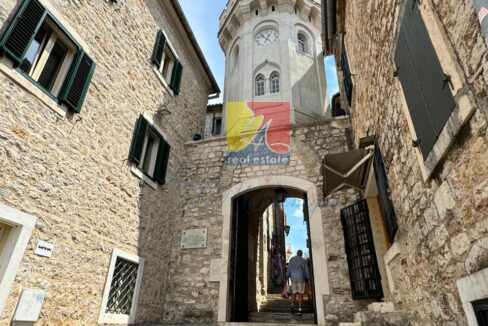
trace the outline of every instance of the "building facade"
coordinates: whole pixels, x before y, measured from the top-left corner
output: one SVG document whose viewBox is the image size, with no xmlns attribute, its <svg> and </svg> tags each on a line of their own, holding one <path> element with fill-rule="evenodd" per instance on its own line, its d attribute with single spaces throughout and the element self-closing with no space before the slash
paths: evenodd
<svg viewBox="0 0 488 326">
<path fill-rule="evenodd" d="M 487 236 L 487 51 L 471 0 L 464 0 L 456 5 L 428 0 L 380 1 L 230 0 L 220 18 L 219 42 L 226 55 L 225 104 L 207 105 L 207 101 L 220 92 L 177 0 L 72 2 L 49 0 L 8 0 L 0 5 L 0 163 L 0 323 L 33 322 L 39 325 L 154 324 L 182 324 L 239 325 L 250 322 L 298 323 L 322 325 L 478 325 L 477 314 L 486 314 L 488 253 Z M 289 153 L 287 164 L 232 164 L 225 132 L 227 102 L 290 102 Z M 282 208 L 285 198 L 298 199 L 307 236 L 311 291 L 303 316 L 290 315 L 288 301 L 279 299 L 283 285 L 284 259 L 275 254 L 286 249 L 286 218 Z M 335 54 L 340 80 L 340 117 L 328 111 L 323 64 L 323 54 Z"/>
<path fill-rule="evenodd" d="M 356 148 L 362 147 L 365 137 L 375 137 L 384 161 L 386 197 L 391 197 L 391 209 L 382 210 L 387 237 L 383 240 L 375 242 L 378 263 L 385 266 L 385 272 L 380 273 L 388 282 L 383 288 L 385 298 L 394 303 L 395 309 L 405 311 L 411 323 L 417 325 L 484 325 L 479 316 L 486 313 L 483 303 L 488 299 L 487 266 L 487 169 L 488 63 L 488 53 L 477 18 L 474 1 L 461 1 L 454 3 L 431 1 L 331 1 L 324 2 L 324 40 L 326 53 L 335 55 L 338 70 L 342 106 L 350 115 Z M 364 192 L 369 204 L 371 197 L 382 199 L 381 192 Z M 385 252 L 378 252 L 378 247 L 384 247 Z M 482 9 L 478 18 L 483 20 Z"/>
<path fill-rule="evenodd" d="M 161 308 L 165 300 L 170 247 L 176 215 L 182 211 L 183 204 L 165 176 L 173 174 L 184 160 L 184 143 L 191 140 L 195 134 L 203 134 L 204 116 L 209 95 L 220 92 L 177 1 L 99 1 L 88 3 L 43 0 L 21 1 L 2 1 L 0 12 L 1 46 L 0 163 L 0 309 L 2 326 L 14 321 L 32 320 L 29 298 L 36 298 L 34 309 L 41 308 L 38 325 L 91 325 L 110 322 L 131 323 L 161 323 L 164 314 Z"/>
</svg>

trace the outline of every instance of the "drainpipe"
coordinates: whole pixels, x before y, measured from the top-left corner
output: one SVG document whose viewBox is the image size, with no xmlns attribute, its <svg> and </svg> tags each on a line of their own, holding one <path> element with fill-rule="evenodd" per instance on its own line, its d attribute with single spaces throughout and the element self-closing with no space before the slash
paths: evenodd
<svg viewBox="0 0 488 326">
<path fill-rule="evenodd" d="M 485 42 L 488 48 L 488 0 L 474 0 L 475 9 L 479 19 L 482 33 L 485 39 Z"/>
</svg>

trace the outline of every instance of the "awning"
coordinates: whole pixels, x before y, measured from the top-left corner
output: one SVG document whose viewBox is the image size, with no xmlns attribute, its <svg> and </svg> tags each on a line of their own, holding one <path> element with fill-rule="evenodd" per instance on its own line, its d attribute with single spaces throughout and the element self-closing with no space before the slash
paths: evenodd
<svg viewBox="0 0 488 326">
<path fill-rule="evenodd" d="M 360 149 L 334 154 L 326 155 L 323 160 L 324 174 L 324 198 L 335 192 L 342 190 L 353 188 L 353 189 L 364 190 L 366 181 L 367 172 L 369 168 L 373 154 L 371 150 L 362 148 L 364 149 Z"/>
</svg>

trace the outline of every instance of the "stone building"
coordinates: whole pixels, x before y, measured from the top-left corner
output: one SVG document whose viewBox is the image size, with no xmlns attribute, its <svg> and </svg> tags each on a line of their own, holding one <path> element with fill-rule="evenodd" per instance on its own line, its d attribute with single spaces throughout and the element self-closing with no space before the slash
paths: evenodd
<svg viewBox="0 0 488 326">
<path fill-rule="evenodd" d="M 207 100 L 220 93 L 177 0 L 72 2 L 52 0 L 8 0 L 0 5 L 1 98 L 0 109 L 0 297 L 1 323 L 36 321 L 40 325 L 92 325 L 108 323 L 238 325 L 249 322 L 264 322 L 330 325 L 476 325 L 475 309 L 480 311 L 487 297 L 487 196 L 487 50 L 470 0 L 463 0 L 456 5 L 434 1 L 230 0 L 220 19 L 219 41 L 226 55 L 225 104 L 207 106 Z M 283 161 L 255 164 L 229 145 L 224 124 L 239 100 L 253 113 L 276 114 L 265 102 L 290 102 L 288 118 L 271 131 L 280 133 Z M 290 315 L 288 301 L 280 299 L 284 263 L 270 255 L 285 248 L 286 220 L 282 207 L 284 198 L 297 199 L 302 210 L 310 259 L 312 297 L 307 299 L 302 317 Z M 336 55 L 341 85 L 339 114 L 329 113 L 323 70 L 323 53 Z M 246 116 L 241 140 L 258 155 L 272 155 L 275 143 L 255 143 L 264 127 Z"/>
<path fill-rule="evenodd" d="M 342 107 L 349 113 L 354 137 L 355 148 L 363 148 L 376 140 L 376 149 L 380 150 L 384 163 L 384 191 L 368 186 L 362 196 L 367 199 L 370 213 L 375 210 L 370 203 L 379 198 L 386 232 L 382 239 L 374 241 L 385 300 L 393 302 L 395 309 L 404 311 L 411 323 L 417 325 L 484 325 L 480 316 L 487 315 L 486 304 L 488 296 L 488 239 L 487 235 L 488 197 L 488 139 L 486 134 L 488 111 L 488 52 L 482 36 L 473 1 L 467 0 L 453 2 L 433 1 L 352 1 L 330 0 L 323 3 L 325 53 L 335 55 L 339 75 Z M 374 174 L 383 168 L 374 164 Z M 376 223 L 371 215 L 372 227 Z"/>
<path fill-rule="evenodd" d="M 328 107 L 322 50 L 321 29 L 321 12 L 320 1 L 302 0 L 282 1 L 268 0 L 264 1 L 252 0 L 233 0 L 228 3 L 219 20 L 220 28 L 218 38 L 226 57 L 224 103 L 249 101 L 258 102 L 290 102 L 291 110 L 291 123 L 297 123 L 315 121 L 331 116 Z"/>
<path fill-rule="evenodd" d="M 42 307 L 37 325 L 92 325 L 109 322 L 160 323 L 163 319 L 171 247 L 177 215 L 181 215 L 183 204 L 173 185 L 164 186 L 165 176 L 174 174 L 185 159 L 185 142 L 191 141 L 195 134 L 203 134 L 204 116 L 209 95 L 220 92 L 177 1 L 101 1 L 81 2 L 49 0 L 7 0 L 0 3 L 1 95 L 0 116 L 0 324 L 7 325 L 11 321 L 35 320 L 36 309 Z M 130 290 L 122 291 L 126 284 Z"/>
</svg>

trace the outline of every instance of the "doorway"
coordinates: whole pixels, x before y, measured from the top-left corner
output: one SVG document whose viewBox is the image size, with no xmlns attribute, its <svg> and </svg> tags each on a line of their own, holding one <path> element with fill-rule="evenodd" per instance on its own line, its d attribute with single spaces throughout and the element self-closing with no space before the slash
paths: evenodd
<svg viewBox="0 0 488 326">
<path fill-rule="evenodd" d="M 229 232 L 229 265 L 228 286 L 229 310 L 228 321 L 237 322 L 275 322 L 296 320 L 303 324 L 312 324 L 317 322 L 313 272 L 312 249 L 306 193 L 291 188 L 277 187 L 270 187 L 252 190 L 234 197 L 232 201 L 231 218 Z M 290 310 L 291 300 L 282 298 L 282 292 L 286 281 L 286 264 L 290 257 L 295 255 L 298 249 L 302 250 L 309 266 L 310 285 L 306 287 L 301 316 L 293 315 Z"/>
</svg>

